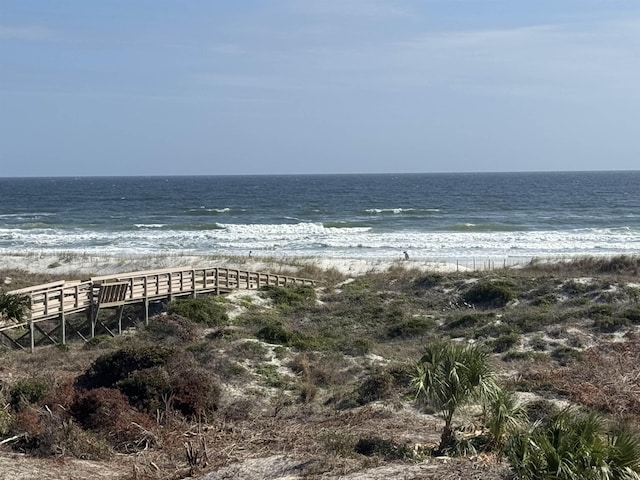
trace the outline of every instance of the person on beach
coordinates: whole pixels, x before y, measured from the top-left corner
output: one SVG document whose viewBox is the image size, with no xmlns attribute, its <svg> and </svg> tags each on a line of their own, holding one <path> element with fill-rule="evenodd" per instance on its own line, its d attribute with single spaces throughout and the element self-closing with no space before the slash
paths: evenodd
<svg viewBox="0 0 640 480">
<path fill-rule="evenodd" d="M 404 260 L 407 261 L 409 260 L 409 253 L 408 255 L 407 251 L 403 251 L 404 256 Z"/>
</svg>

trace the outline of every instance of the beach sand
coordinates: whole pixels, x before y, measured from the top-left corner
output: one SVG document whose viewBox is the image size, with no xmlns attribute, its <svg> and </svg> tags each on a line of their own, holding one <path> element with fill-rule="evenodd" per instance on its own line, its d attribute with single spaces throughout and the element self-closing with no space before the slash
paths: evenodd
<svg viewBox="0 0 640 480">
<path fill-rule="evenodd" d="M 427 271 L 440 272 L 464 271 L 469 268 L 454 263 L 405 260 L 373 260 L 349 258 L 272 257 L 262 257 L 256 256 L 236 257 L 185 255 L 132 256 L 128 257 L 100 256 L 72 253 L 31 253 L 25 254 L 0 254 L 0 270 L 9 270 L 16 269 L 34 273 L 41 273 L 82 278 L 94 275 L 104 275 L 171 268 L 193 267 L 198 268 L 223 267 L 243 270 L 281 274 L 293 274 L 305 267 L 310 266 L 325 270 L 336 270 L 350 277 L 356 277 L 367 273 L 387 271 L 391 268 L 397 267 Z"/>
</svg>

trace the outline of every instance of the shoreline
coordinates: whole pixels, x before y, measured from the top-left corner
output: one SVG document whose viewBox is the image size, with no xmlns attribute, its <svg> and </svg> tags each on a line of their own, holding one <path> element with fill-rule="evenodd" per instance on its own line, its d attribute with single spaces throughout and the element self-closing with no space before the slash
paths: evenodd
<svg viewBox="0 0 640 480">
<path fill-rule="evenodd" d="M 274 273 L 291 273 L 306 267 L 314 267 L 323 270 L 335 270 L 349 277 L 356 277 L 368 273 L 385 271 L 395 267 L 436 272 L 446 272 L 480 270 L 485 270 L 502 267 L 504 263 L 487 260 L 479 260 L 471 265 L 454 260 L 404 260 L 400 256 L 396 259 L 329 258 L 325 257 L 278 257 L 181 254 L 135 255 L 127 256 L 99 255 L 71 252 L 59 252 L 53 253 L 41 252 L 13 253 L 0 253 L 0 270 L 22 270 L 31 273 L 43 273 L 65 275 L 106 275 L 120 273 L 178 267 L 210 267 L 217 266 L 244 270 Z M 521 261 L 508 266 L 522 265 L 529 262 Z"/>
<path fill-rule="evenodd" d="M 12 252 L 0 254 L 0 270 L 20 270 L 33 273 L 84 277 L 94 275 L 106 275 L 167 268 L 194 267 L 221 267 L 260 272 L 292 274 L 307 267 L 323 270 L 335 270 L 348 277 L 356 277 L 369 273 L 386 271 L 392 268 L 403 268 L 442 273 L 497 270 L 503 268 L 521 268 L 533 262 L 562 262 L 594 255 L 559 256 L 543 258 L 481 259 L 412 259 L 406 260 L 400 255 L 395 259 L 342 258 L 290 256 L 289 257 L 208 255 L 171 253 L 172 254 L 145 254 L 125 256 L 109 255 L 100 255 L 72 252 Z"/>
</svg>

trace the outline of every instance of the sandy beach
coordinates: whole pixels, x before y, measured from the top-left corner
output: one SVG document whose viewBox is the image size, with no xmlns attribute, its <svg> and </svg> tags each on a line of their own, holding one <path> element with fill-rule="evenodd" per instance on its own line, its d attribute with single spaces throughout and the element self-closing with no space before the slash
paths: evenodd
<svg viewBox="0 0 640 480">
<path fill-rule="evenodd" d="M 211 267 L 216 266 L 262 272 L 291 274 L 307 266 L 328 270 L 334 269 L 352 278 L 371 272 L 380 272 L 395 267 L 441 272 L 464 271 L 470 268 L 455 263 L 406 260 L 399 259 L 395 261 L 346 258 L 274 257 L 247 256 L 243 257 L 190 255 L 147 255 L 123 257 L 115 256 L 100 256 L 72 253 L 55 254 L 51 253 L 31 253 L 25 254 L 14 253 L 0 255 L 0 270 L 9 270 L 16 269 L 34 273 L 58 274 L 62 276 L 76 276 L 80 277 L 179 267 Z"/>
</svg>

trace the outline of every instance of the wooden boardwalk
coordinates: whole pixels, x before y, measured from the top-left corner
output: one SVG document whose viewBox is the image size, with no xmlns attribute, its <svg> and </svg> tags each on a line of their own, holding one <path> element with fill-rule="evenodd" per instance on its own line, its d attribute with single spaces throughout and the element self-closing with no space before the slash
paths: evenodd
<svg viewBox="0 0 640 480">
<path fill-rule="evenodd" d="M 75 333 L 85 339 L 94 337 L 99 327 L 114 335 L 115 328 L 99 320 L 99 310 L 106 308 L 117 308 L 117 332 L 122 333 L 122 313 L 126 305 L 140 304 L 144 306 L 144 324 L 149 322 L 149 304 L 153 302 L 169 301 L 179 297 L 194 297 L 204 294 L 222 294 L 238 289 L 253 290 L 271 286 L 315 285 L 313 280 L 289 276 L 216 267 L 205 268 L 178 268 L 137 272 L 96 277 L 81 281 L 62 281 L 15 290 L 7 293 L 29 297 L 31 302 L 29 319 L 21 323 L 11 322 L 0 326 L 0 338 L 19 348 L 33 348 L 42 343 L 66 344 L 68 335 L 67 328 L 67 319 L 70 315 L 84 313 L 87 317 L 80 327 L 74 327 Z M 83 327 L 89 327 L 84 330 L 86 335 L 82 334 Z"/>
</svg>

